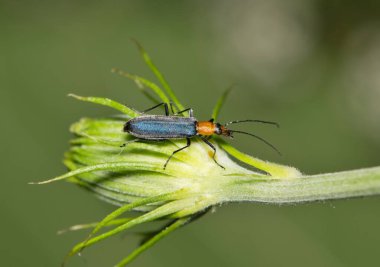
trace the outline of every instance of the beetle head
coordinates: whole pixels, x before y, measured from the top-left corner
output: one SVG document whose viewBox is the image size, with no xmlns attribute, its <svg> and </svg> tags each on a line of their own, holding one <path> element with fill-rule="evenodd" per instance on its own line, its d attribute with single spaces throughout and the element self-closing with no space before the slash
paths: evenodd
<svg viewBox="0 0 380 267">
<path fill-rule="evenodd" d="M 232 132 L 226 127 L 218 123 L 216 123 L 215 126 L 215 134 L 220 135 L 222 135 L 228 137 L 233 138 Z"/>
</svg>

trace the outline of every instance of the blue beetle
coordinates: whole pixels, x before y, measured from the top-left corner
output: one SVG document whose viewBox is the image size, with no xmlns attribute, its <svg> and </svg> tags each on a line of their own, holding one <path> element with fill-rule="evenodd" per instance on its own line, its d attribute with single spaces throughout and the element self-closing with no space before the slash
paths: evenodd
<svg viewBox="0 0 380 267">
<path fill-rule="evenodd" d="M 217 165 L 224 169 L 224 167 L 217 162 L 215 158 L 216 152 L 216 148 L 207 138 L 215 134 L 233 138 L 233 133 L 240 133 L 249 135 L 259 139 L 280 153 L 274 146 L 262 138 L 256 135 L 242 131 L 230 130 L 226 126 L 230 124 L 245 122 L 256 122 L 270 124 L 279 126 L 277 123 L 268 121 L 258 120 L 244 120 L 232 121 L 222 125 L 219 123 L 214 123 L 214 119 L 210 119 L 209 121 L 198 121 L 193 115 L 193 109 L 189 108 L 176 113 L 174 113 L 171 104 L 171 110 L 174 115 L 169 115 L 169 108 L 167 103 L 161 103 L 143 112 L 143 115 L 133 118 L 126 122 L 124 126 L 123 131 L 128 133 L 137 138 L 132 141 L 147 140 L 152 140 L 156 141 L 172 139 L 186 139 L 187 143 L 185 146 L 174 151 L 168 158 L 163 167 L 165 169 L 171 158 L 177 153 L 187 148 L 191 145 L 191 138 L 198 136 L 213 150 L 213 159 Z M 165 115 L 144 115 L 145 113 L 163 105 L 165 108 Z M 189 112 L 189 117 L 178 116 L 185 112 Z"/>
</svg>

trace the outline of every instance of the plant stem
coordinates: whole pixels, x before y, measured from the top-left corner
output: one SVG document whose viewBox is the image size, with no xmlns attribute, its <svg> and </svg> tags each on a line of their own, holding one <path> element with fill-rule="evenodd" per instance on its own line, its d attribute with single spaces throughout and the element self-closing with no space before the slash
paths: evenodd
<svg viewBox="0 0 380 267">
<path fill-rule="evenodd" d="M 380 167 L 370 168 L 326 174 L 306 176 L 302 176 L 298 178 L 290 179 L 266 179 L 264 180 L 250 179 L 246 177 L 234 177 L 232 182 L 225 187 L 222 194 L 225 196 L 224 202 L 238 202 L 243 201 L 256 202 L 275 203 L 279 204 L 284 203 L 296 203 L 323 200 L 332 199 L 337 199 L 375 195 L 380 193 Z"/>
</svg>

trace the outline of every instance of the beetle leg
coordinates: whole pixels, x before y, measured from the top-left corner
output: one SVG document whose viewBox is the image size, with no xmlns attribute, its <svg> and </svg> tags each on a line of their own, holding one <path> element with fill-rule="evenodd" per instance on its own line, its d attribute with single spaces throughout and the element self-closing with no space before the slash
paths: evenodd
<svg viewBox="0 0 380 267">
<path fill-rule="evenodd" d="M 187 148 L 191 145 L 191 141 L 190 138 L 186 138 L 187 142 L 186 146 L 183 147 L 174 151 L 169 157 L 165 163 L 163 167 L 164 171 L 165 170 L 167 165 L 170 160 L 174 155 L 175 154 Z"/>
<path fill-rule="evenodd" d="M 128 141 L 124 143 L 121 145 L 119 146 L 122 148 L 131 143 L 132 143 L 142 140 L 140 139 L 135 139 Z"/>
<path fill-rule="evenodd" d="M 187 109 L 180 111 L 174 114 L 174 115 L 178 115 L 183 113 L 189 111 L 189 117 L 192 117 L 190 118 L 194 117 L 193 114 L 193 109 L 191 108 L 187 108 Z"/>
<path fill-rule="evenodd" d="M 131 143 L 132 143 L 142 140 L 140 139 L 134 139 L 129 141 L 128 141 L 124 143 L 121 145 L 120 146 L 121 149 L 119 153 L 117 154 L 120 155 L 123 153 L 126 146 L 127 145 Z"/>
<path fill-rule="evenodd" d="M 169 111 L 168 104 L 166 103 L 161 103 L 159 104 L 154 106 L 144 111 L 143 110 L 143 114 L 150 111 L 163 105 L 164 105 L 165 111 L 165 115 L 168 116 L 169 116 Z"/>
<path fill-rule="evenodd" d="M 173 103 L 171 100 L 169 104 L 172 114 L 175 114 L 175 112 L 173 108 L 174 103 Z M 179 109 L 177 107 L 176 105 L 176 109 Z"/>
<path fill-rule="evenodd" d="M 222 168 L 225 169 L 225 167 L 218 163 L 215 158 L 216 154 L 216 149 L 212 143 L 208 141 L 208 139 L 202 136 L 200 136 L 200 137 L 208 146 L 212 148 L 214 152 L 213 155 L 213 159 L 216 164 Z"/>
</svg>

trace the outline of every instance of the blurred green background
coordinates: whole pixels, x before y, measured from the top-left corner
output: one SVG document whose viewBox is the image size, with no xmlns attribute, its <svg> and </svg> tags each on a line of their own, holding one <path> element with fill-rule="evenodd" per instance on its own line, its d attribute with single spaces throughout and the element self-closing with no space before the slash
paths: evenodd
<svg viewBox="0 0 380 267">
<path fill-rule="evenodd" d="M 239 149 L 260 158 L 294 166 L 309 174 L 337 171 L 380 165 L 379 151 L 380 147 L 380 1 L 281 0 L 233 1 L 145 1 L 139 0 L 117 1 L 12 1 L 0 0 L 0 39 L 1 159 L 2 180 L 0 192 L 1 228 L 2 232 L 0 246 L 1 266 L 59 266 L 63 257 L 73 244 L 85 238 L 84 232 L 56 236 L 56 231 L 74 224 L 97 221 L 115 208 L 75 186 L 64 182 L 40 186 L 29 186 L 26 182 L 46 179 L 65 172 L 61 159 L 70 138 L 69 125 L 84 116 L 96 117 L 115 114 L 112 110 L 67 98 L 68 93 L 109 97 L 140 110 L 150 107 L 151 103 L 140 94 L 133 83 L 110 72 L 111 67 L 118 67 L 154 80 L 131 41 L 131 37 L 138 39 L 145 47 L 184 103 L 194 108 L 197 118 L 208 120 L 217 97 L 232 84 L 237 85 L 221 114 L 221 120 L 253 118 L 279 121 L 281 129 L 251 125 L 241 127 L 265 137 L 278 146 L 285 156 L 279 157 L 263 144 L 244 136 L 232 141 Z M 369 198 L 291 206 L 273 206 L 258 204 L 233 204 L 220 207 L 213 213 L 171 235 L 133 262 L 131 266 L 379 266 L 378 247 L 380 240 L 380 198 Z M 86 250 L 82 256 L 73 258 L 67 266 L 111 266 L 133 249 L 138 239 L 134 234 L 117 237 Z"/>
</svg>

